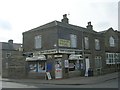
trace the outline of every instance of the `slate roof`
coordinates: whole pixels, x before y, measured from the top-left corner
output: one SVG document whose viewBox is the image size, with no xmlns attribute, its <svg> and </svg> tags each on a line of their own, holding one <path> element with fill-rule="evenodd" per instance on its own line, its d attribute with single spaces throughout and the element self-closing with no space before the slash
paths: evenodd
<svg viewBox="0 0 120 90">
<path fill-rule="evenodd" d="M 55 21 L 50 22 L 41 26 L 34 28 L 25 32 L 22 33 L 30 32 L 43 29 L 52 27 L 57 26 L 68 28 L 75 30 L 83 31 L 82 30 L 85 32 L 93 33 L 97 33 L 97 32 L 93 30 L 89 30 L 86 28 L 75 25 L 65 23 L 58 21 L 55 20 Z"/>
<path fill-rule="evenodd" d="M 11 50 L 9 44 L 8 42 L 0 42 L 0 49 L 5 50 Z M 18 50 L 20 48 L 22 44 L 17 43 L 13 43 L 13 49 L 12 50 Z"/>
</svg>

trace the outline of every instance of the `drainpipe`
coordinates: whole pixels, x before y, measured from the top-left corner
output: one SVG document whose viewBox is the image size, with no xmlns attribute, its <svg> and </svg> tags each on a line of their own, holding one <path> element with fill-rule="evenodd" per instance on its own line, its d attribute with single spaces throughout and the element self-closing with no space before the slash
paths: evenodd
<svg viewBox="0 0 120 90">
<path fill-rule="evenodd" d="M 84 47 L 84 34 L 82 29 L 82 49 L 83 61 L 83 69 L 84 71 L 85 72 L 85 64 L 86 66 L 85 62 L 85 58 Z M 86 74 L 84 73 L 84 75 Z"/>
</svg>

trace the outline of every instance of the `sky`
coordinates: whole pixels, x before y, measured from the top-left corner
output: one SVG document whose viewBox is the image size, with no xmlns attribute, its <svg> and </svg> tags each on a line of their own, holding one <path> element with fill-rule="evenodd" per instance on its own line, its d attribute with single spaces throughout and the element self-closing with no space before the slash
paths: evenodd
<svg viewBox="0 0 120 90">
<path fill-rule="evenodd" d="M 13 39 L 15 43 L 22 43 L 22 37 L 23 39 L 22 33 L 29 30 L 55 20 L 59 21 L 63 18 L 63 14 L 68 14 L 69 22 L 71 24 L 83 27 L 85 27 L 87 26 L 87 22 L 91 21 L 92 26 L 93 24 L 93 29 L 96 31 L 101 31 L 109 29 L 111 27 L 116 30 L 118 30 L 118 1 L 120 0 L 0 0 L 0 42 L 6 42 L 10 39 Z"/>
</svg>

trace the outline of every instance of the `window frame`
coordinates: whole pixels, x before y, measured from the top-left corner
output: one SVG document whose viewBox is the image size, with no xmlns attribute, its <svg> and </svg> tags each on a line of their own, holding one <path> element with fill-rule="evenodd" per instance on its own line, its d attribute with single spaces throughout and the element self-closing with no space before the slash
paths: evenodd
<svg viewBox="0 0 120 90">
<path fill-rule="evenodd" d="M 102 57 L 100 56 L 95 56 L 95 67 L 98 68 L 102 68 Z"/>
</svg>

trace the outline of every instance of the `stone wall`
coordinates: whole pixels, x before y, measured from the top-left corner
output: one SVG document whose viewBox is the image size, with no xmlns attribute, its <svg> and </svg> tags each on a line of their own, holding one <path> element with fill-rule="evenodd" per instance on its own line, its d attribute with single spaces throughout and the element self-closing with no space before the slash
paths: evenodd
<svg viewBox="0 0 120 90">
<path fill-rule="evenodd" d="M 11 78 L 26 78 L 26 65 L 25 58 L 21 56 L 17 56 L 15 57 L 11 57 L 11 58 L 8 64 L 8 77 Z"/>
</svg>

